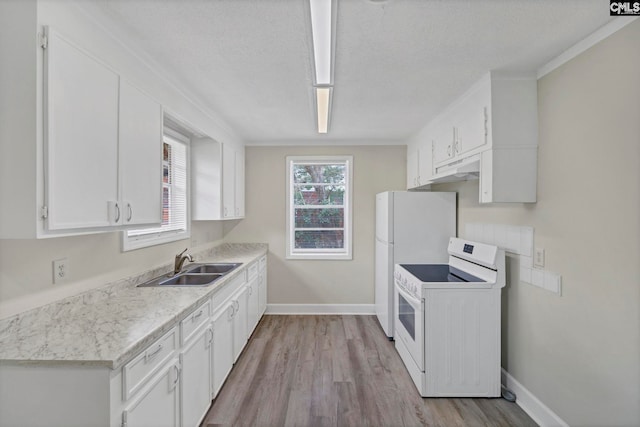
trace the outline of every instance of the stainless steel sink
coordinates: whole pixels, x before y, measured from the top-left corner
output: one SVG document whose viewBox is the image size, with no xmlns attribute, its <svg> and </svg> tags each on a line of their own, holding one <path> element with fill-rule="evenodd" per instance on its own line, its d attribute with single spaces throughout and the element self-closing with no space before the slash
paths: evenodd
<svg viewBox="0 0 640 427">
<path fill-rule="evenodd" d="M 173 277 L 159 282 L 158 286 L 196 286 L 207 285 L 212 283 L 219 279 L 224 275 L 221 274 L 180 274 Z"/>
<path fill-rule="evenodd" d="M 241 265 L 241 263 L 211 263 L 207 264 L 199 264 L 193 265 L 181 272 L 175 275 L 164 275 L 137 286 L 140 287 L 183 287 L 206 286 L 210 285 L 223 277 L 230 272 Z"/>
<path fill-rule="evenodd" d="M 186 274 L 202 273 L 211 274 L 226 274 L 240 265 L 240 263 L 217 263 L 213 264 L 203 264 L 193 267 L 186 269 Z"/>
</svg>

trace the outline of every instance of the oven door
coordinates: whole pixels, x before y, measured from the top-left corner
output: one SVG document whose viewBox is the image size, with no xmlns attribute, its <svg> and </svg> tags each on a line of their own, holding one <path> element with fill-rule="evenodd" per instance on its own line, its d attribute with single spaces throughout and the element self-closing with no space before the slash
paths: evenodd
<svg viewBox="0 0 640 427">
<path fill-rule="evenodd" d="M 395 331 L 396 340 L 400 339 L 408 351 L 419 370 L 424 372 L 424 299 L 418 299 L 405 291 L 395 282 L 395 311 L 394 315 Z"/>
</svg>

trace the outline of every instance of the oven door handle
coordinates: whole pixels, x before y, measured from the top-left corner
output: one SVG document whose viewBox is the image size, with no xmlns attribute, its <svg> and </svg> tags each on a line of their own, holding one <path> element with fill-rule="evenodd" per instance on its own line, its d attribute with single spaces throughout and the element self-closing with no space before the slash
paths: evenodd
<svg viewBox="0 0 640 427">
<path fill-rule="evenodd" d="M 422 305 L 422 299 L 419 299 L 412 295 L 408 293 L 397 284 L 395 284 L 395 286 L 398 292 L 409 302 L 417 309 L 420 309 Z"/>
</svg>

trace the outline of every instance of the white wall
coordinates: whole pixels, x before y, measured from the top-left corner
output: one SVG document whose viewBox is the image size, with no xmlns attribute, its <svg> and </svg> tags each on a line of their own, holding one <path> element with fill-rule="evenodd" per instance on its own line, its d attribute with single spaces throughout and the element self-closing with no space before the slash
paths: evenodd
<svg viewBox="0 0 640 427">
<path fill-rule="evenodd" d="M 537 204 L 508 204 L 478 205 L 478 181 L 436 186 L 438 190 L 459 191 L 459 229 L 463 232 L 465 223 L 474 222 L 534 226 L 535 246 L 545 248 L 545 269 L 562 274 L 562 296 L 519 281 L 517 263 L 510 259 L 508 285 L 505 291 L 503 325 L 503 367 L 539 399 L 571 426 L 639 426 L 640 422 L 640 87 L 638 80 L 640 74 L 640 23 L 639 19 L 538 81 L 539 123 L 538 199 Z"/>
<path fill-rule="evenodd" d="M 306 146 L 275 146 L 271 147 L 251 146 L 246 148 L 246 218 L 240 222 L 227 223 L 226 242 L 265 242 L 269 244 L 269 283 L 268 304 L 374 304 L 374 290 L 375 194 L 387 190 L 400 190 L 405 188 L 406 172 L 406 146 L 334 146 L 330 147 Z M 347 261 L 285 260 L 286 218 L 286 167 L 285 158 L 290 155 L 353 155 L 353 260 Z"/>
</svg>

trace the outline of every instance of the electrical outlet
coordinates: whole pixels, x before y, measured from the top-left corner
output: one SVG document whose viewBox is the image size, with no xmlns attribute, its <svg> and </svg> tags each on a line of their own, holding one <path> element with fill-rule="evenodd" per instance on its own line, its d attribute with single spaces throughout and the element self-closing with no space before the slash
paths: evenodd
<svg viewBox="0 0 640 427">
<path fill-rule="evenodd" d="M 535 248 L 534 259 L 534 265 L 537 267 L 544 267 L 545 261 L 545 250 L 542 248 Z"/>
<path fill-rule="evenodd" d="M 52 265 L 53 263 L 53 283 L 55 284 L 60 283 L 66 280 L 68 275 L 67 258 L 62 258 L 64 259 L 53 260 Z"/>
</svg>

